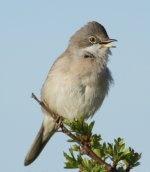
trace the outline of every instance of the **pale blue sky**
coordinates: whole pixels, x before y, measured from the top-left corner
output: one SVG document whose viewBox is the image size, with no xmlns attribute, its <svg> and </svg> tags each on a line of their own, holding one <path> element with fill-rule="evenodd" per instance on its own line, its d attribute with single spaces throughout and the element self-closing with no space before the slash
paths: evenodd
<svg viewBox="0 0 150 172">
<path fill-rule="evenodd" d="M 0 167 L 0 171 L 7 172 L 59 172 L 68 171 L 63 169 L 64 163 L 63 151 L 67 149 L 69 145 L 65 141 L 67 137 L 60 134 L 55 135 L 46 147 L 38 159 L 30 167 L 23 167 L 24 158 L 36 135 L 42 120 L 42 113 L 39 106 L 30 97 L 31 91 L 40 96 L 40 89 L 50 67 L 54 61 L 66 48 L 69 37 L 78 29 L 89 21 L 96 20 L 105 26 L 110 37 L 118 39 L 117 48 L 112 50 L 113 54 L 110 58 L 109 67 L 111 70 L 115 81 L 115 85 L 111 89 L 108 97 L 106 98 L 102 107 L 93 118 L 96 122 L 94 131 L 101 134 L 105 141 L 113 141 L 114 138 L 120 137 L 125 138 L 125 142 L 139 152 L 143 153 L 141 161 L 142 165 L 138 167 L 132 172 L 149 172 L 150 148 L 150 76 L 150 57 L 149 53 L 150 45 L 150 1 L 146 0 L 141 1 L 133 0 L 119 1 L 121 0 L 111 1 L 92 0 L 94 1 L 81 0 L 72 1 L 66 0 L 60 1 L 56 0 L 52 2 L 45 0 L 41 1 L 37 0 L 27 0 L 26 1 L 12 0 L 0 1 L 0 76 L 1 80 L 0 89 L 0 119 L 0 159 L 1 163 Z"/>
</svg>

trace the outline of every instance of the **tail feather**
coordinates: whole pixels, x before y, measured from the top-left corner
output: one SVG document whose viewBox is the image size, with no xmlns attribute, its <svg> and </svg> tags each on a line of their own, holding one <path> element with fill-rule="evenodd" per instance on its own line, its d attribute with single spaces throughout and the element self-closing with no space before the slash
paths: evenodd
<svg viewBox="0 0 150 172">
<path fill-rule="evenodd" d="M 39 155 L 45 146 L 48 141 L 54 133 L 54 131 L 55 133 L 54 128 L 50 131 L 49 132 L 46 136 L 45 138 L 44 133 L 45 131 L 44 126 L 42 123 L 42 125 L 35 139 L 35 140 L 32 145 L 26 156 L 24 161 L 24 165 L 26 166 L 32 163 Z"/>
</svg>

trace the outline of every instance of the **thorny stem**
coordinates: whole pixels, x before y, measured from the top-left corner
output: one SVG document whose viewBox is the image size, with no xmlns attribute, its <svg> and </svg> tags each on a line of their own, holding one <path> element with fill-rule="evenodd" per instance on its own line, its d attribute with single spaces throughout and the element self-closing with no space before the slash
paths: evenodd
<svg viewBox="0 0 150 172">
<path fill-rule="evenodd" d="M 64 126 L 62 122 L 61 121 L 61 125 L 59 122 L 58 118 L 59 119 L 60 118 L 61 120 L 61 116 L 58 114 L 54 112 L 41 101 L 36 97 L 34 93 L 32 93 L 32 98 L 33 98 L 40 104 L 43 109 L 47 111 L 50 116 L 54 119 L 57 124 L 60 124 L 59 127 L 57 128 L 61 128 L 62 132 L 64 133 L 72 139 L 81 146 L 83 150 L 86 154 L 88 156 L 97 162 L 101 165 L 105 165 L 105 170 L 106 168 L 107 172 L 118 172 L 118 170 L 113 168 L 110 164 L 107 163 L 96 155 L 89 147 L 87 144 L 81 142 L 81 140 L 73 134 Z M 127 172 L 129 172 L 128 170 Z"/>
</svg>

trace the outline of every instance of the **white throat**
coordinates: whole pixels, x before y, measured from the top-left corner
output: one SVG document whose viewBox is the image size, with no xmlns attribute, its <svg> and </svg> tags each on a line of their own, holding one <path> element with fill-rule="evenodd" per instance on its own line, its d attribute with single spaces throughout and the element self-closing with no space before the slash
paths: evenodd
<svg viewBox="0 0 150 172">
<path fill-rule="evenodd" d="M 108 59 L 108 55 L 111 54 L 111 50 L 110 52 L 109 48 L 100 47 L 102 46 L 99 44 L 94 44 L 91 46 L 87 47 L 83 49 L 82 50 L 82 55 L 83 55 L 88 52 L 92 54 L 97 62 L 99 62 L 102 66 L 102 67 L 106 66 Z"/>
</svg>

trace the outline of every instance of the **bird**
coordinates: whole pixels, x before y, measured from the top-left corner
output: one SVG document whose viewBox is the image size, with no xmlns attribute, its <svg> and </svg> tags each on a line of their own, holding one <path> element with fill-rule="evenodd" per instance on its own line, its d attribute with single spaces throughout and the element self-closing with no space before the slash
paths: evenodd
<svg viewBox="0 0 150 172">
<path fill-rule="evenodd" d="M 113 82 L 113 79 L 110 71 L 107 66 L 109 55 L 112 55 L 110 48 L 116 47 L 110 44 L 110 43 L 118 40 L 114 39 L 110 39 L 103 25 L 95 21 L 91 21 L 82 27 L 71 37 L 69 41 L 68 46 L 64 52 L 57 58 L 52 66 L 49 71 L 46 79 L 41 89 L 41 101 L 49 108 L 54 112 L 67 119 L 71 121 L 72 120 L 78 118 L 81 114 L 83 119 L 87 119 L 93 116 L 96 111 L 100 108 L 102 104 L 104 99 L 108 93 L 110 87 Z M 56 131 L 56 124 L 52 117 L 43 109 L 44 117 L 41 127 L 33 143 L 26 156 L 24 161 L 24 165 L 26 166 L 32 163 L 39 155 L 49 140 L 54 134 Z"/>
</svg>

